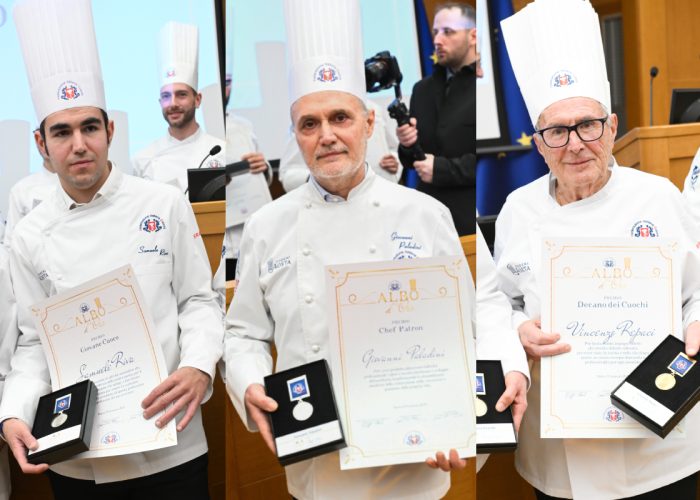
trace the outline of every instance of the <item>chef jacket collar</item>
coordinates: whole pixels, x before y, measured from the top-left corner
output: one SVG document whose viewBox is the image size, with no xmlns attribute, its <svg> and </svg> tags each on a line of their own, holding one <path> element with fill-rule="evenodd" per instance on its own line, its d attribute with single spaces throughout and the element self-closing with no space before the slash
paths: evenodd
<svg viewBox="0 0 700 500">
<path fill-rule="evenodd" d="M 338 203 L 346 201 L 346 200 L 339 196 L 330 193 L 321 186 L 311 174 L 310 176 L 310 183 L 314 186 L 325 202 L 330 203 Z M 361 186 L 366 183 L 371 171 L 368 166 L 367 162 L 365 162 L 365 176 L 363 180 L 359 185 L 352 189 L 348 195 L 348 198 L 350 198 L 353 192 L 357 190 Z"/>
<path fill-rule="evenodd" d="M 557 179 L 555 175 L 550 171 L 549 176 L 549 194 L 552 201 L 557 205 L 560 205 L 556 199 L 556 183 Z M 612 164 L 608 167 L 611 173 L 615 172 L 614 168 L 618 166 L 617 162 L 614 156 L 612 156 Z M 602 192 L 611 184 L 612 174 L 607 182 L 598 192 Z M 590 198 L 595 196 L 598 193 L 594 193 Z"/>
<path fill-rule="evenodd" d="M 112 161 L 109 161 L 110 168 L 110 172 L 106 181 L 98 191 L 88 203 L 79 203 L 72 199 L 65 191 L 59 182 L 59 188 L 60 197 L 66 210 L 69 211 L 83 206 L 93 202 L 103 197 L 107 197 L 108 198 L 116 192 L 120 184 L 121 184 L 122 174 Z"/>
<path fill-rule="evenodd" d="M 169 131 L 167 135 L 168 143 L 170 144 L 181 145 L 189 143 L 194 142 L 200 138 L 202 134 L 202 127 L 197 124 L 198 127 L 195 133 L 182 140 L 179 140 L 171 135 Z"/>
</svg>

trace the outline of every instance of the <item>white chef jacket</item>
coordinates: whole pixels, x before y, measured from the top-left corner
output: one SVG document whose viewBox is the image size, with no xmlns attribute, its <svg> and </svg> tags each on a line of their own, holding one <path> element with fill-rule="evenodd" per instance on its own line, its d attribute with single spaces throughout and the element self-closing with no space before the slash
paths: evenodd
<svg viewBox="0 0 700 500">
<path fill-rule="evenodd" d="M 462 250 L 449 211 L 435 199 L 379 178 L 367 169 L 365 179 L 349 193 L 348 200 L 326 201 L 313 183 L 308 183 L 262 208 L 249 219 L 245 227 L 239 261 L 239 283 L 226 319 L 225 350 L 227 390 L 241 418 L 249 429 L 256 427 L 245 412 L 244 393 L 251 383 L 263 383 L 263 377 L 272 372 L 271 343 L 277 344 L 277 371 L 321 359 L 329 359 L 324 265 L 443 255 L 462 255 Z M 404 499 L 435 499 L 444 495 L 449 488 L 449 474 L 417 464 L 340 471 L 337 451 L 285 467 L 289 492 L 298 499 L 379 498 Z M 469 303 L 475 304 L 472 290 Z"/>
<path fill-rule="evenodd" d="M 688 201 L 688 205 L 696 223 L 700 224 L 700 147 L 691 163 L 689 171 L 684 183 L 683 195 L 685 196 Z"/>
<path fill-rule="evenodd" d="M 220 310 L 211 287 L 211 273 L 205 250 L 191 209 L 180 192 L 172 187 L 143 180 L 122 173 L 114 166 L 107 180 L 92 201 L 71 210 L 72 201 L 61 187 L 17 224 L 11 240 L 10 261 L 18 308 L 18 317 L 21 334 L 12 361 L 12 370 L 7 376 L 0 411 L 0 421 L 10 417 L 20 418 L 31 427 L 39 397 L 51 389 L 48 369 L 29 307 L 47 297 L 74 287 L 123 265 L 132 264 L 155 324 L 156 334 L 162 346 L 168 374 L 183 366 L 199 368 L 213 379 L 217 360 L 221 357 L 223 332 Z M 109 458 L 72 460 L 52 466 L 53 471 L 66 476 L 103 482 L 119 481 L 157 473 L 198 457 L 208 451 L 199 409 L 186 429 L 178 434 L 178 446 L 164 449 Z M 144 227 L 145 218 L 159 218 L 162 229 L 149 232 Z"/>
<path fill-rule="evenodd" d="M 508 295 L 513 305 L 513 327 L 540 316 L 540 303 L 542 290 L 541 243 L 543 237 L 631 237 L 638 224 L 651 225 L 658 236 L 678 239 L 681 249 L 679 263 L 682 278 L 683 331 L 691 321 L 700 319 L 700 259 L 694 246 L 699 238 L 683 197 L 667 179 L 616 165 L 611 169 L 611 177 L 602 189 L 588 198 L 562 206 L 553 197 L 553 177 L 546 175 L 510 194 L 497 220 L 495 251 L 501 289 Z M 538 489 L 552 496 L 591 500 L 634 496 L 677 481 L 700 469 L 700 408 L 693 409 L 686 418 L 687 437 L 683 439 L 539 439 L 540 371 L 538 362 L 533 365 L 529 405 L 521 426 L 515 465 L 522 477 Z"/>
<path fill-rule="evenodd" d="M 393 182 L 398 182 L 402 172 L 402 167 L 400 162 L 396 173 L 392 174 L 383 169 L 379 164 L 383 156 L 390 154 L 398 158 L 397 151 L 399 144 L 394 128 L 388 127 L 381 110 L 373 101 L 367 100 L 368 109 L 375 110 L 375 123 L 373 133 L 367 142 L 366 160 L 377 175 Z M 293 134 L 291 134 L 287 142 L 280 163 L 278 176 L 286 192 L 288 192 L 305 183 L 309 178 L 310 173 Z"/>
<path fill-rule="evenodd" d="M 14 351 L 19 333 L 17 326 L 17 311 L 10 277 L 9 258 L 5 248 L 0 245 L 0 396 L 2 396 L 5 378 L 10 369 L 10 360 Z M 10 492 L 10 474 L 8 460 L 7 447 L 4 442 L 0 440 L 0 500 L 9 500 Z"/>
<path fill-rule="evenodd" d="M 9 238 L 12 230 L 19 220 L 25 216 L 53 192 L 58 184 L 58 179 L 56 174 L 48 171 L 42 167 L 41 170 L 23 178 L 19 181 L 10 189 L 8 203 L 8 211 L 4 242 L 5 246 L 9 247 Z"/>
<path fill-rule="evenodd" d="M 187 170 L 191 168 L 197 168 L 214 146 L 219 145 L 222 149 L 218 154 L 208 157 L 201 168 L 212 168 L 225 167 L 225 143 L 220 139 L 205 133 L 200 126 L 195 133 L 181 141 L 173 137 L 168 133 L 136 154 L 132 161 L 134 168 L 134 175 L 159 182 L 171 184 L 179 188 L 182 193 L 188 188 Z"/>
</svg>

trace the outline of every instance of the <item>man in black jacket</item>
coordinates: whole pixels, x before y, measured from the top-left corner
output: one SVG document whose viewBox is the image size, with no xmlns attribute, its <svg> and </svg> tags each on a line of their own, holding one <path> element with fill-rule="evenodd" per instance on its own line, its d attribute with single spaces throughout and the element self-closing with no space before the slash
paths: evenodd
<svg viewBox="0 0 700 500">
<path fill-rule="evenodd" d="M 418 189 L 438 199 L 450 209 L 459 235 L 475 233 L 476 169 L 476 33 L 475 10 L 465 3 L 449 2 L 437 6 L 433 26 L 434 43 L 438 62 L 432 75 L 421 80 L 414 86 L 410 104 L 411 122 L 398 128 L 397 133 L 400 143 L 399 156 L 405 168 L 414 167 L 420 178 Z M 416 161 L 409 148 L 417 143 L 425 154 L 425 160 Z"/>
</svg>

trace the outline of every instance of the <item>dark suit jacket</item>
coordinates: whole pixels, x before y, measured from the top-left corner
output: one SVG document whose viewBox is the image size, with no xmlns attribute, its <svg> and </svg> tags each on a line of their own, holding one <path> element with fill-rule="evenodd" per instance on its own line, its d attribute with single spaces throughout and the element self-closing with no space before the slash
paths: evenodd
<svg viewBox="0 0 700 500">
<path fill-rule="evenodd" d="M 424 152 L 435 155 L 433 179 L 432 184 L 419 181 L 418 189 L 438 199 L 450 209 L 459 235 L 471 234 L 475 233 L 476 193 L 476 77 L 473 66 L 465 66 L 452 77 L 448 85 L 446 81 L 446 70 L 438 64 L 433 74 L 416 83 L 413 89 L 410 105 L 410 114 L 417 119 L 418 141 Z M 413 159 L 406 149 L 399 147 L 399 156 L 404 168 L 412 167 Z"/>
</svg>

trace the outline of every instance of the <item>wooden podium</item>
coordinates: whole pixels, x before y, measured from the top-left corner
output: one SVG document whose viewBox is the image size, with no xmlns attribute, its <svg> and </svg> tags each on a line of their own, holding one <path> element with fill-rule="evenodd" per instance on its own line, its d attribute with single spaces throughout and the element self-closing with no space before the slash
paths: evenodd
<svg viewBox="0 0 700 500">
<path fill-rule="evenodd" d="M 639 127 L 632 130 L 616 141 L 613 152 L 618 164 L 639 169 L 646 172 L 669 178 L 681 191 L 691 163 L 700 145 L 700 123 L 677 125 L 666 125 L 650 127 Z"/>
</svg>

